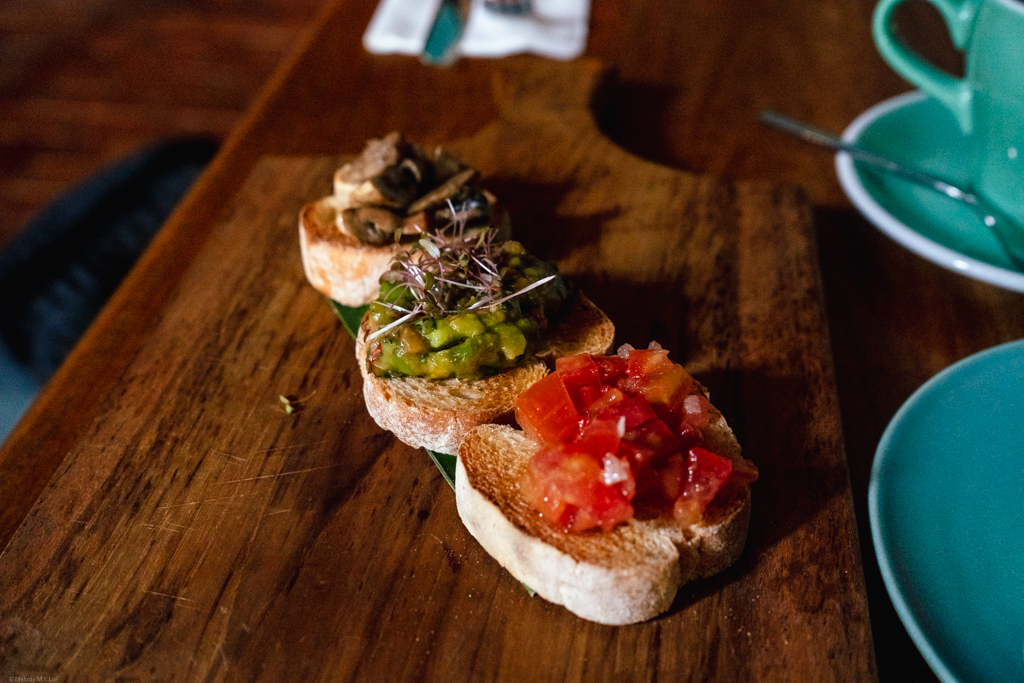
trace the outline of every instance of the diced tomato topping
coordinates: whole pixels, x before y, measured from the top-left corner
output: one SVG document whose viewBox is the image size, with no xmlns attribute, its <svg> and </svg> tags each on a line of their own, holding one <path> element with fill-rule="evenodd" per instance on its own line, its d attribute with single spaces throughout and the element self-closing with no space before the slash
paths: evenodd
<svg viewBox="0 0 1024 683">
<path fill-rule="evenodd" d="M 574 356 L 556 359 L 556 371 L 562 378 L 566 388 L 577 410 L 581 415 L 585 415 L 589 406 L 600 396 L 602 386 L 598 367 L 590 354 L 581 354 Z"/>
<path fill-rule="evenodd" d="M 668 360 L 668 352 L 656 347 L 641 351 L 624 347 L 618 356 L 591 356 L 587 354 L 556 360 L 556 371 L 530 388 L 516 403 L 516 416 L 528 436 L 545 445 L 533 458 L 519 484 L 526 498 L 553 525 L 575 532 L 596 528 L 607 530 L 637 514 L 671 515 L 683 526 L 701 521 L 706 508 L 724 488 L 750 484 L 758 477 L 757 468 L 747 460 L 725 458 L 707 449 L 701 432 L 710 423 L 710 404 L 705 396 L 694 388 L 694 381 L 684 368 Z"/>
<path fill-rule="evenodd" d="M 628 434 L 629 440 L 636 444 L 641 445 L 652 450 L 660 455 L 666 455 L 679 449 L 680 441 L 664 423 L 663 421 L 655 417 Z"/>
<path fill-rule="evenodd" d="M 627 361 L 627 374 L 631 377 L 647 377 L 656 375 L 670 370 L 675 364 L 668 359 L 668 350 L 641 350 L 635 349 L 630 351 Z"/>
<path fill-rule="evenodd" d="M 684 421 L 696 429 L 702 429 L 708 425 L 710 417 L 709 413 L 710 403 L 704 395 L 696 394 L 692 394 L 685 397 L 683 404 Z"/>
<path fill-rule="evenodd" d="M 657 417 L 650 405 L 642 396 L 630 396 L 592 415 L 596 420 L 607 421 L 618 424 L 621 420 L 625 431 L 632 430 L 646 422 Z"/>
<path fill-rule="evenodd" d="M 602 385 L 614 385 L 621 377 L 625 376 L 627 367 L 627 359 L 617 356 L 592 356 L 593 360 L 598 367 Z"/>
<path fill-rule="evenodd" d="M 675 520 L 682 526 L 690 526 L 700 522 L 703 516 L 703 511 L 698 501 L 682 497 L 678 497 L 674 503 L 672 512 Z"/>
<path fill-rule="evenodd" d="M 556 372 L 548 375 L 533 385 L 519 396 L 515 403 L 515 417 L 520 426 L 529 437 L 538 443 L 564 443 L 569 441 L 578 433 L 580 417 L 570 397 L 560 374 Z"/>
<path fill-rule="evenodd" d="M 562 445 L 544 449 L 535 455 L 521 478 L 520 487 L 525 498 L 550 522 L 569 531 L 578 532 L 598 527 L 606 531 L 633 516 L 633 508 L 623 490 L 623 482 L 605 484 L 603 462 L 586 453 L 568 453 Z"/>
<path fill-rule="evenodd" d="M 702 441 L 702 436 L 701 432 L 686 422 L 681 422 L 676 433 L 679 435 L 680 450 L 687 453 L 690 448 L 700 445 Z"/>
<path fill-rule="evenodd" d="M 691 498 L 704 505 L 710 502 L 728 479 L 732 469 L 731 461 L 701 447 L 690 448 L 689 457 L 688 478 L 681 496 L 685 498 Z"/>
<path fill-rule="evenodd" d="M 617 455 L 621 444 L 621 436 L 615 424 L 602 421 L 592 421 L 585 426 L 576 440 L 566 446 L 567 452 L 582 452 L 591 454 L 599 459 L 603 458 L 606 454 Z"/>
<path fill-rule="evenodd" d="M 621 450 L 629 460 L 635 476 L 640 499 L 637 504 L 645 510 L 652 507 L 658 507 L 671 502 L 675 497 L 663 498 L 662 471 L 671 455 L 679 450 L 679 440 L 659 418 L 653 418 L 638 428 L 627 433 Z"/>
<path fill-rule="evenodd" d="M 602 386 L 600 397 L 592 403 L 589 408 L 590 415 L 594 416 L 611 407 L 625 400 L 626 396 L 624 393 L 613 386 Z"/>
<path fill-rule="evenodd" d="M 618 382 L 618 387 L 629 393 L 641 393 L 655 408 L 664 407 L 669 412 L 677 412 L 679 406 L 687 397 L 692 388 L 693 382 L 692 378 L 681 365 L 673 365 L 669 368 L 661 370 L 649 375 L 637 375 L 629 374 Z M 660 367 L 659 364 L 651 363 L 651 367 Z"/>
<path fill-rule="evenodd" d="M 673 501 L 677 499 L 683 491 L 688 472 L 687 463 L 681 453 L 674 453 L 668 458 L 666 463 L 659 473 L 662 490 L 666 500 Z"/>
</svg>

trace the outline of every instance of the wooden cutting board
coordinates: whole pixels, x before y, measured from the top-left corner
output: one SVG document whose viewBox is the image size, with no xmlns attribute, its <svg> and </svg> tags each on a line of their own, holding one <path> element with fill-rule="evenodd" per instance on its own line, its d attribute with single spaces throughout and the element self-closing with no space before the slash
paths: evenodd
<svg viewBox="0 0 1024 683">
<path fill-rule="evenodd" d="M 363 407 L 352 343 L 324 299 L 303 281 L 295 219 L 301 206 L 328 193 L 339 158 L 265 158 L 258 164 L 188 271 L 97 418 L 76 444 L 0 559 L 0 674 L 74 680 L 589 681 L 620 680 L 864 681 L 875 678 L 874 659 L 809 208 L 799 190 L 764 182 L 726 182 L 651 164 L 625 153 L 600 134 L 589 111 L 601 70 L 593 63 L 538 62 L 535 68 L 498 82 L 499 121 L 448 147 L 484 173 L 487 186 L 510 206 L 516 236 L 537 254 L 556 261 L 617 323 L 617 341 L 642 346 L 657 339 L 706 384 L 760 471 L 747 550 L 731 570 L 682 588 L 670 613 L 647 623 L 624 627 L 597 626 L 527 593 L 461 527 L 452 492 L 427 456 L 377 428 Z M 287 414 L 280 396 L 297 396 L 301 410 Z"/>
</svg>

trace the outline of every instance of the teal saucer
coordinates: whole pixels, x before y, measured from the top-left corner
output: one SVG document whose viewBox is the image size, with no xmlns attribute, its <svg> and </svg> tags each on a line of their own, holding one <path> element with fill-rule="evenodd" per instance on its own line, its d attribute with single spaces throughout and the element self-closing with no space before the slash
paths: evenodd
<svg viewBox="0 0 1024 683">
<path fill-rule="evenodd" d="M 857 209 L 885 234 L 911 251 L 935 263 L 970 277 L 1016 291 L 1024 291 L 1024 274 L 1013 266 L 995 237 L 970 208 L 936 192 L 853 161 L 845 152 L 836 156 L 836 168 L 843 189 Z M 911 92 L 885 101 L 863 113 L 844 132 L 843 139 L 888 156 L 909 166 L 933 173 L 955 184 L 968 185 L 975 164 L 972 145 L 961 133 L 952 115 L 941 105 L 921 92 Z"/>
<path fill-rule="evenodd" d="M 869 510 L 872 536 L 885 585 L 902 622 L 937 676 L 946 683 L 980 681 L 1024 683 L 1024 344 L 1023 340 L 991 348 L 957 363 L 929 380 L 901 407 L 886 430 L 876 452 L 869 489 Z"/>
</svg>

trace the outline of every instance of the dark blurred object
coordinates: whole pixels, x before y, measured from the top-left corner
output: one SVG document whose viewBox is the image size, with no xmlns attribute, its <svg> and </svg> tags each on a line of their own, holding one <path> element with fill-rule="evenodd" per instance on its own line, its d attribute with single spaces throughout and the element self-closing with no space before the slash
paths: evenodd
<svg viewBox="0 0 1024 683">
<path fill-rule="evenodd" d="M 47 206 L 0 252 L 0 336 L 14 358 L 40 379 L 46 380 L 61 363 L 186 192 L 216 153 L 219 143 L 205 139 L 168 140 L 146 148 L 97 173 Z"/>
<path fill-rule="evenodd" d="M 531 10 L 531 0 L 485 0 L 484 7 L 489 10 L 503 14 L 514 15 L 523 15 L 528 14 Z"/>
</svg>

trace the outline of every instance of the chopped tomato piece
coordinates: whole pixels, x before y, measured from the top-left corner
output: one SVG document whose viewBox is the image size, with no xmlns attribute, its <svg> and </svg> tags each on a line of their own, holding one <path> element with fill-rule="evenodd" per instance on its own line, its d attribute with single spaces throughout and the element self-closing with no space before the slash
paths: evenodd
<svg viewBox="0 0 1024 683">
<path fill-rule="evenodd" d="M 550 522 L 569 531 L 578 532 L 597 527 L 608 530 L 633 516 L 633 509 L 623 490 L 622 481 L 607 485 L 604 480 L 605 465 L 587 453 L 568 453 L 560 446 L 544 449 L 535 455 L 521 478 L 520 487 L 525 498 Z"/>
<path fill-rule="evenodd" d="M 634 513 L 633 507 L 618 487 L 601 484 L 592 484 L 587 491 L 587 497 L 563 518 L 563 525 L 568 531 L 575 532 L 585 531 L 599 526 L 603 531 L 609 531 L 620 523 L 628 520 L 633 517 Z"/>
<path fill-rule="evenodd" d="M 661 456 L 679 450 L 680 441 L 665 424 L 662 420 L 656 417 L 649 420 L 628 434 L 627 438 L 632 442 L 650 449 Z"/>
<path fill-rule="evenodd" d="M 621 377 L 625 376 L 627 367 L 627 359 L 617 356 L 592 356 L 593 360 L 598 367 L 601 381 L 603 385 L 614 385 Z"/>
<path fill-rule="evenodd" d="M 679 453 L 679 440 L 660 419 L 655 418 L 645 423 L 637 429 L 627 433 L 621 450 L 630 461 L 637 482 L 639 505 L 644 508 L 656 507 L 671 504 L 678 494 L 663 498 L 664 484 L 662 470 L 673 453 Z M 675 485 L 678 489 L 686 475 L 685 465 L 679 472 L 681 481 Z"/>
<path fill-rule="evenodd" d="M 683 404 L 684 421 L 698 429 L 702 429 L 708 425 L 710 418 L 709 410 L 710 408 L 710 403 L 707 398 L 699 394 L 692 394 L 685 397 Z"/>
<path fill-rule="evenodd" d="M 691 447 L 700 445 L 702 438 L 701 432 L 686 422 L 682 422 L 679 426 L 676 433 L 678 434 L 680 445 L 680 450 L 687 453 Z"/>
<path fill-rule="evenodd" d="M 703 510 L 696 500 L 681 497 L 677 498 L 673 506 L 673 518 L 682 526 L 690 526 L 701 521 L 703 514 Z"/>
<path fill-rule="evenodd" d="M 674 453 L 668 458 L 664 467 L 660 470 L 659 475 L 662 491 L 667 501 L 674 501 L 679 497 L 683 490 L 684 484 L 686 480 L 688 472 L 687 464 L 681 453 Z"/>
<path fill-rule="evenodd" d="M 588 453 L 599 459 L 603 459 L 605 455 L 610 454 L 614 456 L 618 453 L 621 442 L 621 437 L 615 424 L 602 421 L 594 421 L 587 424 L 582 430 L 578 438 L 566 447 L 567 451 Z"/>
<path fill-rule="evenodd" d="M 673 516 L 680 524 L 689 525 L 700 521 L 708 505 L 727 482 L 733 469 L 731 461 L 701 447 L 690 448 L 687 479 L 679 496 L 673 506 Z"/>
<path fill-rule="evenodd" d="M 627 361 L 627 375 L 631 377 L 645 377 L 662 373 L 671 369 L 675 364 L 668 359 L 668 350 L 643 350 L 635 349 L 630 351 Z"/>
<path fill-rule="evenodd" d="M 673 365 L 670 369 L 651 375 L 634 376 L 630 375 L 619 381 L 618 386 L 629 394 L 642 394 L 655 408 L 664 407 L 667 412 L 677 412 L 691 390 L 693 382 L 692 378 L 681 365 Z"/>
<path fill-rule="evenodd" d="M 688 479 L 680 497 L 696 501 L 700 505 L 701 512 L 711 501 L 728 479 L 732 469 L 731 461 L 708 450 L 700 447 L 690 448 L 689 456 Z"/>
<path fill-rule="evenodd" d="M 575 356 L 559 358 L 556 361 L 556 371 L 562 378 L 568 392 L 579 414 L 586 414 L 588 408 L 601 394 L 601 380 L 598 366 L 589 354 L 579 354 Z"/>
<path fill-rule="evenodd" d="M 598 420 L 611 422 L 617 425 L 624 419 L 623 426 L 624 430 L 633 430 L 644 423 L 657 417 L 650 405 L 641 395 L 633 397 L 627 397 L 593 416 Z"/>
<path fill-rule="evenodd" d="M 555 371 L 534 384 L 517 398 L 515 405 L 515 417 L 521 428 L 530 438 L 539 443 L 564 443 L 570 441 L 576 434 L 579 428 L 580 417 L 570 397 L 560 374 Z"/>
<path fill-rule="evenodd" d="M 622 442 L 619 451 L 619 456 L 628 460 L 635 475 L 638 479 L 648 470 L 653 470 L 655 464 L 658 460 L 660 454 L 654 449 L 637 442 L 627 439 Z"/>
<path fill-rule="evenodd" d="M 589 406 L 589 411 L 590 415 L 594 416 L 622 401 L 627 397 L 623 392 L 612 386 L 602 386 L 600 397 Z"/>
<path fill-rule="evenodd" d="M 561 524 L 561 519 L 569 504 L 561 493 L 561 489 L 571 477 L 570 468 L 560 469 L 565 459 L 565 452 L 557 446 L 543 448 L 534 455 L 520 478 L 519 485 L 525 500 L 541 513 L 551 524 Z M 586 461 L 581 455 L 578 464 L 586 465 Z M 595 470 L 594 476 L 598 476 Z"/>
</svg>

